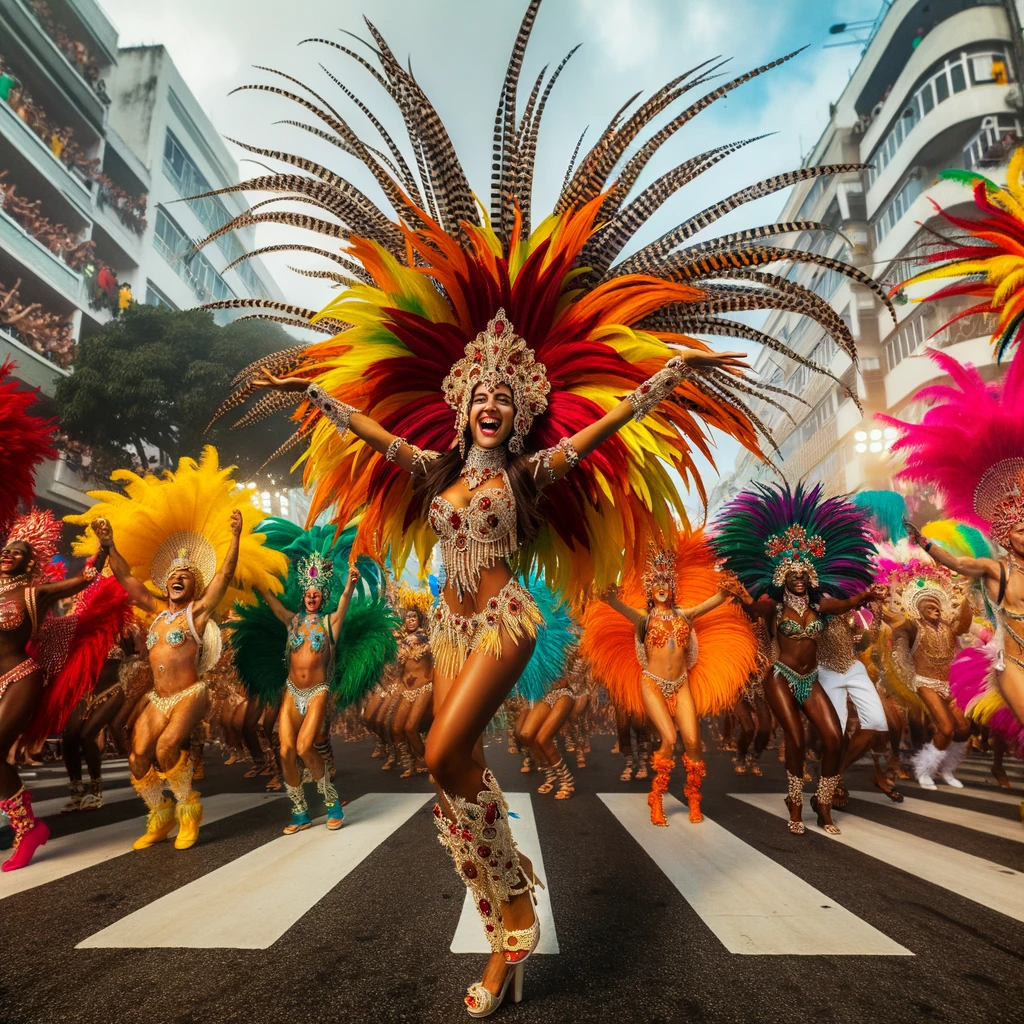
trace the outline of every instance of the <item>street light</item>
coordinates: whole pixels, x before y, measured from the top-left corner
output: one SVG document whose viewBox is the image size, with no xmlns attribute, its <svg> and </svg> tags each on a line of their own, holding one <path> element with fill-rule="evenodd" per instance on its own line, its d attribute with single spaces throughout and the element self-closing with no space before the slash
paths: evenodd
<svg viewBox="0 0 1024 1024">
<path fill-rule="evenodd" d="M 882 451 L 882 445 L 881 441 L 872 441 L 869 450 L 873 453 L 877 453 Z"/>
<path fill-rule="evenodd" d="M 854 437 L 857 442 L 866 442 L 868 439 L 868 435 L 866 431 L 862 430 L 855 431 Z"/>
<path fill-rule="evenodd" d="M 882 439 L 882 431 L 879 429 L 874 429 L 870 431 L 870 439 L 873 441 L 878 441 Z"/>
<path fill-rule="evenodd" d="M 864 454 L 867 450 L 867 443 L 860 442 L 855 445 L 855 451 L 859 454 Z"/>
</svg>

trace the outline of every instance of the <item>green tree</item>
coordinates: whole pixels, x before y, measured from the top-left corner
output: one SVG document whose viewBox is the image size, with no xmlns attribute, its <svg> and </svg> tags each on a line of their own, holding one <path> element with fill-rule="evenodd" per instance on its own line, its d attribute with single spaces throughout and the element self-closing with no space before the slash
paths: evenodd
<svg viewBox="0 0 1024 1024">
<path fill-rule="evenodd" d="M 96 333 L 80 340 L 71 376 L 58 381 L 56 399 L 63 429 L 73 438 L 96 448 L 134 455 L 145 465 L 145 444 L 158 448 L 175 460 L 183 456 L 197 456 L 203 444 L 214 444 L 220 449 L 223 464 L 236 464 L 244 475 L 255 471 L 291 433 L 290 423 L 282 416 L 237 430 L 229 430 L 236 417 L 230 413 L 206 431 L 207 424 L 230 389 L 230 382 L 239 370 L 253 361 L 297 342 L 277 324 L 266 321 L 237 321 L 220 328 L 208 311 L 178 311 L 136 304 Z M 275 468 L 284 473 L 289 462 L 286 454 Z"/>
</svg>

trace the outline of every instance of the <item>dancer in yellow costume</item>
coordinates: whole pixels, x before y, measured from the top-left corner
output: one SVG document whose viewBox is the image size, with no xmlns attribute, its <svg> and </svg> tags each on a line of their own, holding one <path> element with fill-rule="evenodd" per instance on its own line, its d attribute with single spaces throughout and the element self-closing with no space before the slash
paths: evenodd
<svg viewBox="0 0 1024 1024">
<path fill-rule="evenodd" d="M 203 816 L 200 796 L 192 787 L 193 765 L 188 750 L 193 730 L 208 710 L 209 698 L 203 675 L 217 662 L 221 648 L 219 630 L 213 616 L 237 600 L 250 601 L 252 586 L 278 589 L 287 566 L 285 556 L 263 545 L 263 536 L 250 532 L 264 515 L 244 499 L 231 479 L 232 468 L 220 469 L 215 449 L 207 447 L 199 464 L 184 457 L 176 472 L 142 477 L 128 471 L 116 471 L 112 477 L 127 493 L 95 492 L 90 495 L 99 502 L 85 515 L 68 518 L 78 524 L 100 518 L 92 524 L 115 575 L 137 607 L 155 616 L 146 639 L 155 685 L 133 728 L 129 758 L 133 785 L 149 809 L 146 832 L 133 846 L 141 850 L 165 839 L 177 822 L 176 849 L 187 849 L 196 842 Z M 86 554 L 90 543 L 81 539 L 75 551 Z M 165 786 L 174 798 L 163 796 Z"/>
</svg>

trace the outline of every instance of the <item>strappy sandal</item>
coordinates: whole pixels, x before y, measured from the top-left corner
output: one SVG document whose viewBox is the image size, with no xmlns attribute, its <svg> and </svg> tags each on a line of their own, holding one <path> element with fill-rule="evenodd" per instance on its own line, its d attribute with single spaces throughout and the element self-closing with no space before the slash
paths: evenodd
<svg viewBox="0 0 1024 1024">
<path fill-rule="evenodd" d="M 791 817 L 787 823 L 789 832 L 794 835 L 804 835 L 806 831 L 805 825 L 802 821 L 796 820 Z M 788 797 L 783 800 L 791 816 L 792 814 L 792 808 Z"/>
</svg>

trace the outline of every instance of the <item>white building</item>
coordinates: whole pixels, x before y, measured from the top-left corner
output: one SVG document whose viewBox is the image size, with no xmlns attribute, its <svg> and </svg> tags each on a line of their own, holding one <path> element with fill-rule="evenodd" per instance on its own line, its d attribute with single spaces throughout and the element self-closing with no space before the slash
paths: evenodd
<svg viewBox="0 0 1024 1024">
<path fill-rule="evenodd" d="M 44 412 L 53 412 L 52 397 L 58 377 L 68 374 L 66 345 L 99 330 L 116 312 L 120 285 L 129 285 L 134 300 L 185 309 L 214 299 L 255 296 L 282 297 L 258 259 L 225 269 L 242 251 L 254 248 L 251 232 L 229 233 L 194 257 L 190 246 L 248 206 L 239 195 L 193 203 L 175 202 L 183 197 L 238 182 L 238 166 L 161 46 L 118 49 L 116 29 L 93 0 L 0 0 L 0 191 L 0 207 L 0 267 L 0 361 L 9 356 L 17 360 L 17 377 L 27 386 L 41 388 Z M 37 474 L 38 501 L 60 513 L 83 511 L 90 503 L 82 491 L 97 484 L 74 469 L 74 458 L 63 457 Z M 31 314 L 10 323 L 14 302 Z M 30 319 L 43 313 L 52 316 L 41 328 Z M 93 242 L 83 260 L 81 243 Z M 53 323 L 64 323 L 68 329 L 55 333 Z"/>
<path fill-rule="evenodd" d="M 810 219 L 842 232 L 807 231 L 794 240 L 797 248 L 812 249 L 856 265 L 889 289 L 911 275 L 933 237 L 926 229 L 949 230 L 930 203 L 932 199 L 951 212 L 973 208 L 970 192 L 957 182 L 937 180 L 938 173 L 947 168 L 977 169 L 1002 182 L 1014 141 L 1022 137 L 1022 115 L 1008 10 L 1000 3 L 980 0 L 895 0 L 882 11 L 859 64 L 831 111 L 830 123 L 806 159 L 806 165 L 857 162 L 872 165 L 869 170 L 816 179 L 795 188 L 778 220 Z M 812 267 L 796 267 L 789 277 L 827 299 L 853 332 L 861 358 L 856 369 L 815 320 L 774 312 L 767 320 L 766 332 L 783 337 L 797 352 L 827 367 L 859 396 L 863 414 L 833 381 L 765 349 L 754 364 L 766 380 L 800 395 L 808 405 L 790 409 L 796 424 L 767 405 L 759 413 L 771 425 L 783 457 L 776 462 L 789 482 L 823 483 L 831 493 L 889 484 L 895 465 L 888 452 L 889 438 L 872 417 L 880 411 L 915 420 L 924 412 L 911 399 L 919 388 L 943 377 L 934 362 L 918 355 L 930 344 L 995 376 L 989 339 L 994 325 L 988 316 L 972 316 L 935 335 L 937 330 L 970 301 L 917 304 L 896 295 L 897 325 L 871 291 L 837 274 Z M 775 473 L 744 452 L 731 475 L 720 481 L 710 499 L 714 508 L 752 480 L 771 481 Z"/>
</svg>

